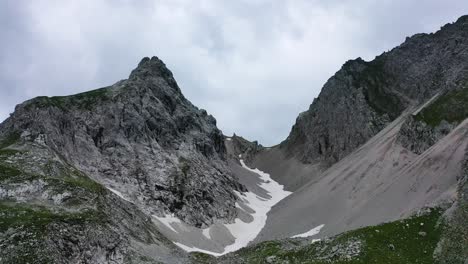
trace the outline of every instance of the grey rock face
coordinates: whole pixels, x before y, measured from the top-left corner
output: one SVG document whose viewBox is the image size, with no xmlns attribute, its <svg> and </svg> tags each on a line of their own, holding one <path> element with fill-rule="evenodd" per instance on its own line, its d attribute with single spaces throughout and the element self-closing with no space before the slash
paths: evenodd
<svg viewBox="0 0 468 264">
<path fill-rule="evenodd" d="M 0 149 L 0 253 L 0 263 L 141 263 L 142 258 L 169 263 L 179 263 L 187 261 L 187 256 L 179 249 L 158 232 L 148 216 L 144 214 L 134 205 L 124 201 L 89 178 L 58 156 L 54 150 L 36 141 L 32 142 L 20 137 L 11 147 Z M 152 252 L 145 251 L 142 244 L 152 248 Z"/>
<path fill-rule="evenodd" d="M 243 160 L 248 163 L 250 163 L 250 162 L 255 155 L 256 154 L 260 151 L 264 149 L 264 147 L 256 141 L 251 142 L 247 140 L 240 136 L 238 136 L 234 134 L 231 138 L 229 138 L 232 148 L 230 151 L 229 155 L 231 155 L 233 159 L 238 160 L 239 155 L 241 155 Z"/>
<path fill-rule="evenodd" d="M 442 233 L 441 238 L 435 251 L 434 256 L 437 264 L 461 263 L 465 263 L 468 259 L 468 242 L 466 238 L 468 234 L 468 226 L 465 221 L 468 217 L 468 149 L 466 149 L 465 158 L 463 164 L 463 170 L 458 178 L 458 183 L 457 200 L 450 209 L 446 211 L 446 217 L 445 221 L 446 225 Z"/>
<path fill-rule="evenodd" d="M 172 213 L 187 223 L 199 227 L 207 226 L 217 219 L 229 221 L 236 217 L 235 205 L 236 197 L 233 191 L 240 191 L 244 190 L 232 175 L 226 165 L 226 153 L 223 136 L 212 116 L 192 105 L 182 94 L 171 73 L 157 57 L 143 59 L 127 80 L 121 81 L 112 86 L 68 97 L 39 97 L 19 105 L 12 116 L 0 126 L 0 136 L 15 132 L 21 133 L 30 140 L 41 138 L 45 145 L 53 149 L 68 162 L 94 179 L 122 193 L 149 215 L 162 215 Z"/>
<path fill-rule="evenodd" d="M 406 148 L 419 155 L 432 146 L 442 138 L 447 135 L 456 127 L 456 123 L 451 124 L 444 120 L 438 126 L 434 127 L 427 124 L 423 121 L 416 120 L 413 116 L 409 116 L 405 122 L 402 126 L 397 137 L 397 142 Z"/>
<path fill-rule="evenodd" d="M 455 23 L 446 25 L 439 31 L 433 34 L 418 34 L 406 40 L 403 44 L 388 52 L 384 53 L 371 62 L 366 62 L 359 58 L 348 62 L 332 77 L 325 84 L 318 98 L 314 99 L 309 109 L 298 117 L 289 137 L 279 146 L 292 156 L 296 156 L 304 162 L 324 161 L 328 163 L 333 163 L 341 159 L 373 136 L 410 105 L 420 103 L 431 97 L 439 91 L 455 89 L 465 85 L 468 75 L 468 16 L 463 16 Z"/>
</svg>

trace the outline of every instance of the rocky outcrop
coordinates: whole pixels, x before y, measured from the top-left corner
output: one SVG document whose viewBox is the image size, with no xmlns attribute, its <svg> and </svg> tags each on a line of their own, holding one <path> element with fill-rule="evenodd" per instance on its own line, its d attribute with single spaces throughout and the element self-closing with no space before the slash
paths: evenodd
<svg viewBox="0 0 468 264">
<path fill-rule="evenodd" d="M 230 221 L 236 216 L 234 191 L 245 190 L 232 175 L 226 165 L 226 153 L 223 134 L 216 126 L 216 120 L 210 115 L 192 105 L 182 94 L 171 73 L 157 57 L 143 59 L 127 80 L 120 81 L 114 85 L 89 92 L 65 97 L 39 97 L 17 106 L 15 112 L 0 126 L 0 138 L 12 133 L 21 134 L 22 140 L 33 141 L 39 138 L 65 160 L 97 181 L 117 191 L 136 204 L 148 215 L 157 215 L 174 214 L 187 223 L 198 227 L 207 226 L 215 220 Z"/>
<path fill-rule="evenodd" d="M 231 137 L 227 137 L 226 140 L 231 141 L 229 145 L 231 149 L 228 152 L 228 156 L 229 154 L 231 159 L 238 160 L 240 155 L 245 162 L 249 163 L 251 162 L 253 157 L 260 151 L 264 149 L 264 147 L 256 141 L 249 141 L 240 136 L 238 136 L 235 134 Z"/>
<path fill-rule="evenodd" d="M 465 263 L 468 258 L 468 240 L 466 239 L 468 236 L 468 226 L 465 221 L 468 217 L 468 149 L 467 149 L 463 165 L 463 169 L 458 180 L 457 200 L 445 214 L 445 221 L 444 230 L 442 234 L 441 239 L 434 253 L 435 258 L 437 259 L 436 263 L 444 264 L 459 263 Z"/>
<path fill-rule="evenodd" d="M 400 130 L 397 138 L 397 142 L 406 148 L 417 154 L 421 154 L 422 153 L 432 146 L 442 138 L 448 134 L 455 128 L 457 124 L 451 124 L 444 120 L 440 124 L 435 127 L 430 126 L 423 121 L 417 120 L 412 116 L 409 116 L 405 122 L 402 126 Z"/>
<path fill-rule="evenodd" d="M 420 154 L 436 143 L 436 142 L 449 133 L 468 116 L 468 106 L 465 104 L 468 99 L 468 83 L 463 83 L 459 89 L 447 91 L 426 103 L 413 115 L 409 116 L 403 125 L 398 135 L 397 140 L 401 145 L 415 153 Z"/>
<path fill-rule="evenodd" d="M 179 249 L 162 235 L 152 223 L 150 217 L 141 212 L 135 205 L 123 200 L 69 164 L 41 140 L 27 141 L 17 138 L 7 144 L 0 144 L 0 253 L 0 263 L 144 263 L 144 259 L 169 263 L 179 263 L 186 262 L 188 258 L 184 252 Z"/>
<path fill-rule="evenodd" d="M 338 161 L 365 142 L 398 116 L 409 106 L 423 102 L 439 92 L 452 90 L 465 86 L 468 74 L 468 16 L 463 16 L 456 23 L 446 25 L 434 34 L 418 34 L 406 40 L 403 44 L 388 52 L 382 54 L 372 61 L 367 62 L 359 58 L 348 62 L 332 77 L 327 81 L 318 97 L 313 102 L 307 111 L 299 115 L 288 138 L 280 146 L 288 155 L 296 157 L 302 161 L 308 163 L 323 161 L 328 164 Z"/>
</svg>

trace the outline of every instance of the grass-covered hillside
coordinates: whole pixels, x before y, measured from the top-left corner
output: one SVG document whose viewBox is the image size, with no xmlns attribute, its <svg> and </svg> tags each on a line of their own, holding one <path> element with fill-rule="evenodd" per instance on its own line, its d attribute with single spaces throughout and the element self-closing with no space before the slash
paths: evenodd
<svg viewBox="0 0 468 264">
<path fill-rule="evenodd" d="M 292 239 L 264 242 L 254 246 L 242 249 L 236 252 L 217 259 L 210 256 L 198 253 L 192 255 L 196 263 L 304 263 L 323 264 L 327 263 L 342 264 L 366 264 L 370 263 L 385 264 L 430 264 L 435 263 L 433 253 L 438 245 L 443 227 L 440 221 L 441 210 L 433 209 L 422 214 L 408 219 L 360 229 L 348 232 L 329 239 L 316 242 L 310 239 Z"/>
<path fill-rule="evenodd" d="M 442 120 L 446 120 L 450 123 L 458 123 L 462 121 L 468 117 L 468 104 L 465 102 L 468 102 L 468 88 L 457 90 L 453 90 L 446 93 L 438 98 L 432 103 L 417 114 L 415 117 L 416 120 L 423 121 L 430 126 L 435 127 L 439 125 Z"/>
</svg>

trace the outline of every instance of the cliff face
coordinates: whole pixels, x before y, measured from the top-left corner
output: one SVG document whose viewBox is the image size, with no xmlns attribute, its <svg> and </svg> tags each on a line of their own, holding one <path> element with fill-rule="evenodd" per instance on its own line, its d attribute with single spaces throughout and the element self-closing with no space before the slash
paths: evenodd
<svg viewBox="0 0 468 264">
<path fill-rule="evenodd" d="M 0 263 L 144 263 L 140 259 L 150 259 L 170 263 L 184 262 L 187 256 L 170 241 L 164 237 L 152 223 L 152 219 L 133 204 L 120 198 L 90 178 L 75 167 L 60 154 L 46 144 L 46 137 L 42 134 L 33 139 L 27 134 L 14 133 L 0 139 L 0 253 Z"/>
<path fill-rule="evenodd" d="M 415 153 L 420 154 L 435 144 L 439 140 L 446 135 L 455 127 L 463 121 L 468 115 L 468 107 L 466 103 L 468 99 L 468 83 L 463 83 L 460 88 L 444 92 L 428 102 L 426 106 L 421 109 L 418 113 L 409 117 L 403 125 L 401 130 L 397 139 L 400 144 Z"/>
<path fill-rule="evenodd" d="M 18 134 L 23 142 L 33 141 L 41 138 L 46 145 L 78 169 L 104 185 L 118 191 L 127 199 L 136 204 L 147 214 L 162 216 L 168 214 L 174 214 L 187 223 L 199 227 L 209 225 L 216 219 L 228 221 L 236 217 L 235 206 L 236 197 L 232 191 L 242 191 L 243 187 L 239 184 L 226 167 L 226 153 L 223 136 L 212 116 L 192 105 L 182 94 L 171 73 L 160 59 L 155 57 L 143 59 L 127 80 L 121 81 L 112 86 L 85 93 L 64 97 L 39 97 L 26 102 L 18 106 L 12 116 L 0 126 L 0 137 L 5 137 L 10 134 Z"/>
<path fill-rule="evenodd" d="M 299 115 L 293 127 L 289 136 L 280 146 L 290 156 L 294 156 L 306 163 L 311 163 L 315 161 L 324 161 L 328 164 L 338 161 L 365 142 L 398 116 L 410 105 L 421 103 L 438 93 L 463 88 L 468 78 L 468 16 L 464 16 L 454 23 L 442 27 L 440 31 L 433 34 L 418 34 L 408 39 L 400 46 L 375 58 L 375 60 L 367 62 L 359 58 L 348 62 L 332 77 L 327 81 L 318 97 L 313 102 L 308 110 Z"/>
</svg>

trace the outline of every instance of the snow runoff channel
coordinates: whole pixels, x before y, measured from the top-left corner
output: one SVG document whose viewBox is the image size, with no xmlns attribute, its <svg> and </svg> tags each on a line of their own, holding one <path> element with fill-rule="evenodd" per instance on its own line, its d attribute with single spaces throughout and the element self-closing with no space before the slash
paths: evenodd
<svg viewBox="0 0 468 264">
<path fill-rule="evenodd" d="M 271 209 L 275 205 L 290 194 L 291 192 L 284 190 L 284 186 L 273 180 L 268 173 L 256 169 L 252 169 L 247 166 L 241 158 L 240 163 L 243 168 L 258 175 L 259 179 L 258 187 L 264 190 L 267 196 L 261 197 L 250 191 L 245 193 L 235 192 L 239 199 L 239 202 L 235 204 L 237 208 L 251 215 L 253 220 L 249 222 L 245 222 L 238 218 L 231 224 L 223 224 L 235 239 L 234 243 L 227 245 L 221 253 L 210 251 L 192 246 L 188 246 L 178 242 L 173 243 L 188 252 L 201 252 L 216 256 L 220 256 L 237 250 L 246 246 L 255 239 L 266 224 L 267 214 Z M 182 222 L 171 214 L 164 217 L 153 216 L 170 229 L 176 232 L 178 232 L 173 228 Z M 210 228 L 201 230 L 204 237 L 211 240 L 210 232 Z M 247 212 L 242 208 L 241 204 L 251 209 L 253 213 Z"/>
</svg>

